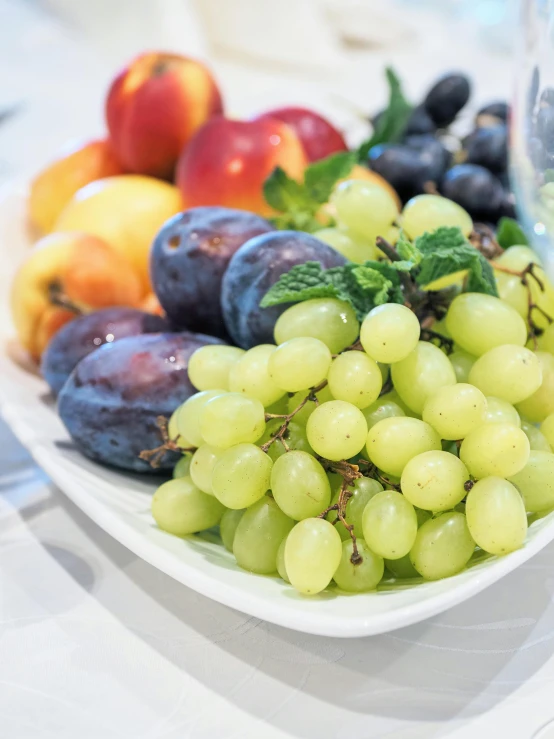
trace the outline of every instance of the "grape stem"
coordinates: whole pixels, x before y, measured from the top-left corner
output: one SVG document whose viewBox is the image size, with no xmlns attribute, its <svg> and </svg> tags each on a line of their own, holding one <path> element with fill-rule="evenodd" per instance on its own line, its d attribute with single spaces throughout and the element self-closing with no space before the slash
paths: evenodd
<svg viewBox="0 0 554 739">
<path fill-rule="evenodd" d="M 353 565 L 358 565 L 364 560 L 360 554 L 357 545 L 357 541 L 353 525 L 346 522 L 346 508 L 348 501 L 354 493 L 348 488 L 353 486 L 355 480 L 363 476 L 358 465 L 347 462 L 346 460 L 334 461 L 327 460 L 320 458 L 321 462 L 326 469 L 342 476 L 342 483 L 337 503 L 331 505 L 319 514 L 318 518 L 325 518 L 329 512 L 335 510 L 338 514 L 332 523 L 335 525 L 337 521 L 340 521 L 350 535 L 352 542 L 352 552 L 350 560 Z"/>
<path fill-rule="evenodd" d="M 178 443 L 180 436 L 177 436 L 176 439 L 170 439 L 168 431 L 168 420 L 165 416 L 161 415 L 156 418 L 156 424 L 160 432 L 162 444 L 155 448 L 147 450 L 142 450 L 138 456 L 141 459 L 148 462 L 154 470 L 159 467 L 161 462 L 167 451 L 181 452 L 182 453 L 195 451 L 195 447 L 185 448 L 180 447 Z"/>
<path fill-rule="evenodd" d="M 549 323 L 553 323 L 554 319 L 541 307 L 533 301 L 531 286 L 528 278 L 533 278 L 542 293 L 545 291 L 545 285 L 542 279 L 536 273 L 537 264 L 531 261 L 522 271 L 513 270 L 495 261 L 490 261 L 491 266 L 498 271 L 506 273 L 520 278 L 522 285 L 526 288 L 528 305 L 527 314 L 527 320 L 529 327 L 529 339 L 533 341 L 534 350 L 537 350 L 538 346 L 537 337 L 541 335 L 543 331 L 535 322 L 533 318 L 533 311 L 539 312 Z"/>
<path fill-rule="evenodd" d="M 503 250 L 496 240 L 494 231 L 488 226 L 482 223 L 474 223 L 474 228 L 468 239 L 471 244 L 489 261 L 501 255 Z"/>
<path fill-rule="evenodd" d="M 319 401 L 316 394 L 322 390 L 328 383 L 325 379 L 317 386 L 311 389 L 304 399 L 300 403 L 297 407 L 287 414 L 265 414 L 265 421 L 276 419 L 283 419 L 283 423 L 274 435 L 265 443 L 260 447 L 263 452 L 267 453 L 272 444 L 278 440 L 280 440 L 286 452 L 291 451 L 284 438 L 288 428 L 289 424 L 296 414 L 300 412 L 309 401 L 313 402 L 317 405 Z"/>
<path fill-rule="evenodd" d="M 454 342 L 451 338 L 446 337 L 439 333 L 434 331 L 430 328 L 424 327 L 422 325 L 421 334 L 421 340 L 433 343 L 435 340 L 441 349 L 445 349 L 447 354 L 452 354 L 454 347 Z"/>
<path fill-rule="evenodd" d="M 53 305 L 64 309 L 73 313 L 78 316 L 83 315 L 82 309 L 72 302 L 68 296 L 63 291 L 61 284 L 56 279 L 48 285 L 48 296 L 49 302 Z"/>
</svg>

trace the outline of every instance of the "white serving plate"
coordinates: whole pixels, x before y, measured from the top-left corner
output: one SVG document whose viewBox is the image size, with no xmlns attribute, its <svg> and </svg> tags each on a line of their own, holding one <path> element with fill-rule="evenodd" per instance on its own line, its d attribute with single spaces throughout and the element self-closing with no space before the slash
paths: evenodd
<svg viewBox="0 0 554 739">
<path fill-rule="evenodd" d="M 25 226 L 23 193 L 10 190 L 0 200 L 0 292 L 3 303 L 0 316 L 0 411 L 18 438 L 62 491 L 98 525 L 138 556 L 185 585 L 223 604 L 282 626 L 317 635 L 351 637 L 379 634 L 418 622 L 443 611 L 469 598 L 495 582 L 529 559 L 554 539 L 554 513 L 532 524 L 524 548 L 503 558 L 490 558 L 449 579 L 383 590 L 379 592 L 352 596 L 339 595 L 332 591 L 313 598 L 302 597 L 278 578 L 253 575 L 238 568 L 230 554 L 210 534 L 180 539 L 157 530 L 149 511 L 149 499 L 156 486 L 154 479 L 116 472 L 91 462 L 77 452 L 57 415 L 45 383 L 38 377 L 23 369 L 10 358 L 9 341 L 13 334 L 8 315 L 7 298 L 11 274 L 30 246 Z"/>
</svg>

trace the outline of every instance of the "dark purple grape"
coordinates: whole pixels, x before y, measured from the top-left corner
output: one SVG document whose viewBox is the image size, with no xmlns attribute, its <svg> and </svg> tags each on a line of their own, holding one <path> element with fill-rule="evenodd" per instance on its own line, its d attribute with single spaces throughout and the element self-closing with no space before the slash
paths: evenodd
<svg viewBox="0 0 554 739">
<path fill-rule="evenodd" d="M 458 164 L 448 170 L 443 179 L 441 189 L 443 195 L 459 204 L 468 211 L 475 220 L 496 221 L 502 214 L 506 197 L 504 189 L 498 178 L 485 168 L 475 164 Z"/>
<path fill-rule="evenodd" d="M 164 318 L 131 308 L 119 307 L 112 307 L 79 317 L 63 326 L 52 338 L 42 356 L 41 365 L 41 372 L 55 396 L 59 393 L 65 382 L 79 361 L 102 345 L 130 336 L 169 330 L 168 322 Z"/>
<path fill-rule="evenodd" d="M 436 131 L 437 127 L 424 106 L 421 105 L 414 108 L 409 118 L 404 132 L 404 136 L 418 135 L 423 134 L 430 134 Z"/>
<path fill-rule="evenodd" d="M 535 135 L 539 138 L 547 152 L 554 152 L 554 107 L 542 107 L 537 114 L 535 128 Z"/>
<path fill-rule="evenodd" d="M 462 74 L 450 74 L 439 79 L 427 94 L 424 101 L 424 106 L 428 114 L 438 127 L 444 127 L 450 125 L 467 102 L 470 96 L 471 89 L 469 80 L 467 76 Z"/>
<path fill-rule="evenodd" d="M 490 103 L 481 108 L 478 112 L 476 118 L 476 125 L 482 125 L 480 121 L 486 122 L 491 119 L 497 119 L 497 122 L 502 122 L 507 123 L 510 110 L 508 103 L 501 101 Z"/>
<path fill-rule="evenodd" d="M 309 234 L 297 231 L 277 231 L 255 237 L 242 246 L 232 258 L 223 279 L 221 296 L 224 319 L 229 334 L 237 345 L 246 349 L 258 344 L 274 342 L 273 331 L 276 320 L 290 304 L 285 304 L 263 309 L 258 306 L 265 294 L 281 275 L 289 271 L 293 266 L 310 261 L 319 261 L 325 269 L 343 265 L 346 260 L 341 254 Z"/>
<path fill-rule="evenodd" d="M 101 463 L 139 472 L 152 472 L 150 464 L 138 456 L 142 450 L 155 448 L 161 444 L 161 436 L 156 420 L 159 416 L 169 417 L 178 406 L 195 392 L 187 373 L 188 360 L 195 350 L 207 344 L 224 343 L 217 339 L 199 334 L 183 332 L 175 333 L 147 334 L 123 338 L 113 343 L 105 344 L 81 360 L 73 371 L 59 394 L 58 407 L 59 415 L 79 450 L 88 457 Z M 170 470 L 180 457 L 172 451 L 162 459 L 161 470 Z"/>
<path fill-rule="evenodd" d="M 436 183 L 440 181 L 450 161 L 450 157 L 442 145 L 434 137 L 427 135 L 408 137 L 405 145 L 378 145 L 372 148 L 369 153 L 369 167 L 382 176 L 395 188 L 402 200 L 406 201 L 412 197 L 423 192 L 426 183 Z"/>
<path fill-rule="evenodd" d="M 550 87 L 546 87 L 542 92 L 540 96 L 540 105 L 543 107 L 554 106 L 554 88 Z"/>
<path fill-rule="evenodd" d="M 505 124 L 495 126 L 476 129 L 468 138 L 466 143 L 467 157 L 467 162 L 480 165 L 497 174 L 506 170 L 508 162 L 508 152 L 507 129 Z"/>
<path fill-rule="evenodd" d="M 238 248 L 254 236 L 275 230 L 271 223 L 259 216 L 246 211 L 214 206 L 204 206 L 190 209 L 170 219 L 162 228 L 153 243 L 150 260 L 150 271 L 154 290 L 171 323 L 179 329 L 187 329 L 227 338 L 221 310 L 220 297 L 221 282 L 229 261 Z"/>
</svg>

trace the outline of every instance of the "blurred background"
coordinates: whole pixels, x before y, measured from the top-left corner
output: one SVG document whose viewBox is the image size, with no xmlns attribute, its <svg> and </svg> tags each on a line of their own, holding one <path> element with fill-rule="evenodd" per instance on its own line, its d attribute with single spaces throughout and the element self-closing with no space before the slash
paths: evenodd
<svg viewBox="0 0 554 739">
<path fill-rule="evenodd" d="M 511 54 L 514 44 L 515 0 L 55 0 L 0 0 L 0 186 L 14 179 L 25 180 L 47 162 L 68 139 L 94 135 L 104 131 L 103 98 L 114 72 L 142 49 L 166 49 L 205 59 L 215 72 L 225 96 L 227 110 L 235 116 L 249 116 L 277 104 L 302 104 L 320 111 L 345 130 L 350 143 L 357 143 L 366 133 L 365 117 L 381 109 L 386 97 L 383 67 L 392 62 L 401 77 L 408 95 L 416 100 L 442 72 L 455 69 L 467 72 L 476 80 L 469 116 L 481 102 L 510 97 L 513 65 Z"/>
</svg>

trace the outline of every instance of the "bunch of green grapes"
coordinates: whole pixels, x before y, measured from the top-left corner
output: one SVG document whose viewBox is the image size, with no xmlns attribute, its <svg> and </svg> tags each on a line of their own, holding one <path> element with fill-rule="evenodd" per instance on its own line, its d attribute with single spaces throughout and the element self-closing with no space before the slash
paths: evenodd
<svg viewBox="0 0 554 739">
<path fill-rule="evenodd" d="M 411 309 L 395 303 L 375 307 L 360 324 L 349 305 L 335 299 L 308 300 L 285 310 L 275 325 L 275 343 L 244 350 L 216 345 L 199 348 L 190 360 L 189 376 L 199 391 L 178 408 L 169 421 L 169 434 L 186 452 L 176 466 L 174 479 L 161 485 L 153 497 L 152 512 L 159 527 L 180 537 L 219 525 L 222 542 L 243 569 L 260 574 L 277 574 L 302 594 L 317 594 L 332 584 L 346 592 L 373 591 L 384 577 L 440 579 L 460 572 L 478 550 L 501 556 L 524 545 L 530 513 L 539 513 L 554 506 L 554 361 L 552 333 L 548 327 L 539 349 L 529 348 L 526 319 L 512 302 L 482 294 L 463 293 L 454 298 L 439 329 L 454 343 L 451 353 L 423 339 L 419 321 Z"/>
</svg>

